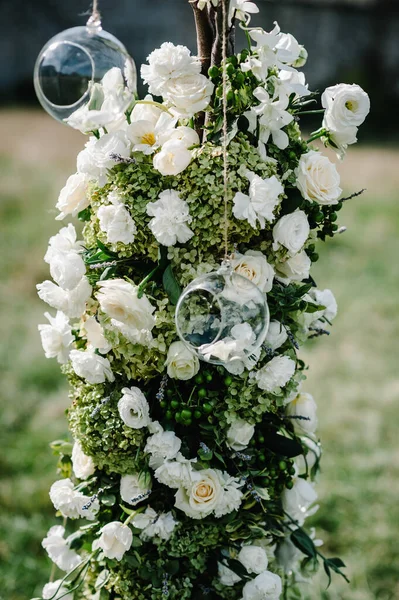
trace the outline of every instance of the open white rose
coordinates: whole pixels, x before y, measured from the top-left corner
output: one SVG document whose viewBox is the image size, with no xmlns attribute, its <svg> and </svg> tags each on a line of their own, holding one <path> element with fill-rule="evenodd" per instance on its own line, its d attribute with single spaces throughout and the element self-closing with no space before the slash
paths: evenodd
<svg viewBox="0 0 399 600">
<path fill-rule="evenodd" d="M 131 528 L 117 521 L 106 524 L 100 531 L 101 534 L 98 540 L 98 547 L 101 548 L 105 556 L 111 559 L 122 560 L 125 553 L 130 549 L 133 539 L 133 534 Z"/>
<path fill-rule="evenodd" d="M 83 277 L 76 287 L 71 290 L 64 290 L 51 281 L 47 280 L 42 283 L 37 285 L 38 295 L 42 300 L 54 308 L 62 312 L 70 318 L 80 318 L 86 309 L 86 303 L 89 299 L 92 292 L 92 288 L 86 277 Z"/>
<path fill-rule="evenodd" d="M 206 109 L 210 102 L 214 88 L 214 84 L 205 76 L 200 74 L 191 75 L 169 80 L 163 91 L 163 98 L 172 104 L 174 109 L 182 116 L 186 118 L 190 118 L 197 113 Z"/>
<path fill-rule="evenodd" d="M 104 186 L 107 180 L 107 171 L 115 165 L 115 161 L 112 157 L 113 154 L 119 155 L 126 158 L 130 157 L 130 143 L 124 131 L 116 131 L 118 132 L 105 134 L 98 139 L 91 137 L 85 146 L 85 149 L 80 152 L 77 158 L 77 169 L 79 173 L 85 174 L 96 181 L 100 187 Z"/>
<path fill-rule="evenodd" d="M 218 572 L 219 580 L 221 584 L 228 587 L 232 587 L 241 580 L 241 577 L 237 575 L 237 574 L 222 563 L 218 562 Z"/>
<path fill-rule="evenodd" d="M 167 373 L 169 377 L 182 380 L 189 380 L 197 374 L 199 370 L 199 359 L 183 342 L 177 341 L 171 344 L 168 350 L 167 359 L 166 358 Z"/>
<path fill-rule="evenodd" d="M 110 350 L 112 346 L 106 339 L 104 335 L 104 331 L 102 327 L 95 317 L 91 316 L 85 319 L 82 325 L 81 329 L 81 333 L 86 336 L 88 344 L 88 349 L 97 349 L 100 353 L 105 354 Z"/>
<path fill-rule="evenodd" d="M 294 255 L 289 257 L 287 260 L 276 265 L 276 274 L 289 281 L 301 281 L 308 278 L 310 274 L 311 260 L 305 251 L 301 251 Z"/>
<path fill-rule="evenodd" d="M 194 234 L 192 230 L 188 227 L 187 223 L 191 223 L 192 219 L 187 202 L 181 199 L 178 193 L 174 190 L 165 190 L 159 194 L 157 202 L 148 202 L 146 210 L 148 215 L 153 217 L 149 223 L 149 227 L 159 243 L 165 246 L 174 246 L 177 242 L 186 243 Z M 175 142 L 180 144 L 183 142 Z"/>
<path fill-rule="evenodd" d="M 55 581 L 47 583 L 43 588 L 42 592 L 42 596 L 43 600 L 74 600 L 74 596 L 73 592 L 68 593 L 68 588 L 63 584 L 61 579 Z"/>
<path fill-rule="evenodd" d="M 301 210 L 296 210 L 295 212 L 282 216 L 273 228 L 273 238 L 274 242 L 273 247 L 276 251 L 280 245 L 286 248 L 291 255 L 297 254 L 303 247 L 309 235 L 310 231 L 309 223 L 305 212 Z"/>
<path fill-rule="evenodd" d="M 79 172 L 70 176 L 61 191 L 57 202 L 56 207 L 61 213 L 55 219 L 60 220 L 68 215 L 75 216 L 81 211 L 88 207 L 90 203 L 90 200 L 88 196 L 87 189 L 90 178 L 84 172 Z"/>
<path fill-rule="evenodd" d="M 52 526 L 45 537 L 42 542 L 42 546 L 46 551 L 49 557 L 56 566 L 63 571 L 68 572 L 78 566 L 82 560 L 80 556 L 73 550 L 69 546 L 68 542 L 64 539 L 65 529 L 63 526 Z"/>
<path fill-rule="evenodd" d="M 115 377 L 112 371 L 110 363 L 108 359 L 98 355 L 92 350 L 72 350 L 70 354 L 73 369 L 78 376 L 84 378 L 88 383 L 95 384 L 103 383 L 106 381 L 114 382 Z"/>
<path fill-rule="evenodd" d="M 151 94 L 159 95 L 163 95 L 165 87 L 169 82 L 182 77 L 189 77 L 200 73 L 201 69 L 201 64 L 198 57 L 191 56 L 191 52 L 187 47 L 180 45 L 175 45 L 169 42 L 164 42 L 160 48 L 153 51 L 147 58 L 149 65 L 142 65 L 141 70 L 141 75 L 144 83 L 148 85 Z"/>
<path fill-rule="evenodd" d="M 71 456 L 74 475 L 79 479 L 83 479 L 84 480 L 94 474 L 95 470 L 95 465 L 93 459 L 85 454 L 79 441 L 75 441 L 72 451 L 72 456 Z"/>
<path fill-rule="evenodd" d="M 143 530 L 139 537 L 145 541 L 147 541 L 151 539 L 168 541 L 169 540 L 177 524 L 171 512 L 158 514 L 150 507 L 148 507 L 144 513 L 137 514 L 133 519 L 132 524 L 137 528 Z"/>
<path fill-rule="evenodd" d="M 236 419 L 231 425 L 228 430 L 226 436 L 227 440 L 226 442 L 229 447 L 237 451 L 241 451 L 245 449 L 248 445 L 253 436 L 255 431 L 255 427 L 251 424 L 242 419 Z"/>
<path fill-rule="evenodd" d="M 194 519 L 201 519 L 211 514 L 215 509 L 220 501 L 223 494 L 223 490 L 218 472 L 213 469 L 205 469 L 200 471 L 196 471 L 192 473 L 191 484 L 189 488 L 180 488 L 176 495 L 175 507 L 183 511 L 188 516 Z"/>
<path fill-rule="evenodd" d="M 268 566 L 268 559 L 266 551 L 262 548 L 258 546 L 252 545 L 242 547 L 238 555 L 238 559 L 246 569 L 249 574 L 259 574 L 266 570 Z"/>
<path fill-rule="evenodd" d="M 265 571 L 260 574 L 254 579 L 246 583 L 243 589 L 243 596 L 242 600 L 279 600 L 282 593 L 282 585 L 281 578 L 276 574 L 269 571 Z"/>
<path fill-rule="evenodd" d="M 147 494 L 152 489 L 152 482 L 150 474 L 147 472 L 143 472 L 139 474 L 127 475 L 121 476 L 120 487 L 120 494 L 123 501 L 134 506 L 142 500 L 142 496 Z"/>
<path fill-rule="evenodd" d="M 308 393 L 300 393 L 287 405 L 286 410 L 287 414 L 291 417 L 304 417 L 304 419 L 295 418 L 291 420 L 297 433 L 302 434 L 311 434 L 315 432 L 317 427 L 318 422 L 316 414 L 317 410 L 317 406 L 312 395 Z"/>
<path fill-rule="evenodd" d="M 154 168 L 160 172 L 162 176 L 172 175 L 176 175 L 184 171 L 190 163 L 192 159 L 192 153 L 188 149 L 186 143 L 182 140 L 176 139 L 172 139 L 163 144 L 161 151 L 154 156 L 153 163 Z"/>
<path fill-rule="evenodd" d="M 269 325 L 268 332 L 266 337 L 265 344 L 269 347 L 274 351 L 281 347 L 286 341 L 288 337 L 287 331 L 285 327 L 278 321 L 272 320 Z"/>
<path fill-rule="evenodd" d="M 127 426 L 136 429 L 140 429 L 147 426 L 150 423 L 151 419 L 149 415 L 149 405 L 144 395 L 138 387 L 122 388 L 122 396 L 118 403 L 118 410 L 121 418 Z"/>
<path fill-rule="evenodd" d="M 263 253 L 259 251 L 248 250 L 244 255 L 238 253 L 234 254 L 231 263 L 233 270 L 238 274 L 248 279 L 258 286 L 262 292 L 269 292 L 272 288 L 274 273 L 274 269 L 267 261 Z"/>
<path fill-rule="evenodd" d="M 143 452 L 151 455 L 149 465 L 155 470 L 163 464 L 165 460 L 173 460 L 178 454 L 181 447 L 181 441 L 173 431 L 161 431 L 154 434 L 147 439 L 147 442 Z"/>
<path fill-rule="evenodd" d="M 285 489 L 282 498 L 283 510 L 288 513 L 291 518 L 298 522 L 299 527 L 303 525 L 307 517 L 316 512 L 317 508 L 316 506 L 311 509 L 311 505 L 317 500 L 317 494 L 314 489 L 313 484 L 302 478 L 298 477 L 294 477 L 292 489 Z"/>
<path fill-rule="evenodd" d="M 348 128 L 359 127 L 364 121 L 370 110 L 370 100 L 368 94 L 359 86 L 355 84 L 337 84 L 326 89 L 322 95 L 322 105 L 325 109 L 323 126 L 335 132 L 341 132 Z"/>
<path fill-rule="evenodd" d="M 250 182 L 249 193 L 247 196 L 241 192 L 237 192 L 233 200 L 233 213 L 235 217 L 241 220 L 246 219 L 254 229 L 256 227 L 259 220 L 260 228 L 264 229 L 266 221 L 272 223 L 275 219 L 274 210 L 280 201 L 280 197 L 284 192 L 284 188 L 275 175 L 268 178 L 264 179 L 252 172 L 247 170 L 246 175 Z"/>
<path fill-rule="evenodd" d="M 297 178 L 296 185 L 305 199 L 316 202 L 322 205 L 332 205 L 337 204 L 341 195 L 342 191 L 340 187 L 340 177 L 336 167 L 327 157 L 316 151 L 311 151 L 302 155 L 295 173 Z"/>
<path fill-rule="evenodd" d="M 49 494 L 51 500 L 56 510 L 59 510 L 63 516 L 71 519 L 84 518 L 90 520 L 94 520 L 99 509 L 99 501 L 95 498 L 92 502 L 90 498 L 82 493 L 75 490 L 74 485 L 71 480 L 68 478 L 57 481 L 51 486 Z"/>
<path fill-rule="evenodd" d="M 126 207 L 121 203 L 113 203 L 106 206 L 100 206 L 97 212 L 97 216 L 99 220 L 100 229 L 107 234 L 107 242 L 112 243 L 121 242 L 125 244 L 129 244 L 133 243 L 137 229 L 135 223 Z"/>
<path fill-rule="evenodd" d="M 99 282 L 97 286 L 101 289 L 96 295 L 102 311 L 111 318 L 111 323 L 124 335 L 131 341 L 140 344 L 148 343 L 151 339 L 151 332 L 155 324 L 155 319 L 153 315 L 155 308 L 151 304 L 145 294 L 139 299 L 136 286 L 122 279 L 113 279 Z"/>
<path fill-rule="evenodd" d="M 286 356 L 277 356 L 268 362 L 264 367 L 250 375 L 256 381 L 259 388 L 264 391 L 271 392 L 277 388 L 284 387 L 294 375 L 296 366 L 294 360 Z"/>
<path fill-rule="evenodd" d="M 48 319 L 49 324 L 41 324 L 37 326 L 40 333 L 42 345 L 45 353 L 46 358 L 56 358 L 61 365 L 67 362 L 69 358 L 70 347 L 74 339 L 68 317 L 60 311 L 57 311 L 56 317 L 52 317 L 48 312 L 43 315 Z"/>
</svg>

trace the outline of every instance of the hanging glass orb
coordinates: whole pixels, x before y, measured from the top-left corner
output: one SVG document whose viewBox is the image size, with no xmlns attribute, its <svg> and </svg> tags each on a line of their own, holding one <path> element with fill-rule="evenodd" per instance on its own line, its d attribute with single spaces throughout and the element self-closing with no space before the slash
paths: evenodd
<svg viewBox="0 0 399 600">
<path fill-rule="evenodd" d="M 58 121 L 66 122 L 73 127 L 83 131 L 87 125 L 91 128 L 91 122 L 106 127 L 109 123 L 117 121 L 129 107 L 137 89 L 137 77 L 135 63 L 121 42 L 111 34 L 103 30 L 100 21 L 90 19 L 86 26 L 75 27 L 59 33 L 44 46 L 37 59 L 34 71 L 34 85 L 37 96 L 44 109 Z"/>
<path fill-rule="evenodd" d="M 175 319 L 177 331 L 180 338 L 201 360 L 211 363 L 225 365 L 229 370 L 239 372 L 243 369 L 243 365 L 249 368 L 259 358 L 260 348 L 266 337 L 270 320 L 266 296 L 259 288 L 248 279 L 223 266 L 219 271 L 199 277 L 189 284 L 180 297 L 176 308 Z"/>
</svg>

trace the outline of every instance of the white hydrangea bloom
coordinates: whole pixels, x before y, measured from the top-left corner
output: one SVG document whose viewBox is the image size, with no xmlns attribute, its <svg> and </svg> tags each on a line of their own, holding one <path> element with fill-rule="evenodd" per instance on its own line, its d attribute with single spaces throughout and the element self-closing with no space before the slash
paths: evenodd
<svg viewBox="0 0 399 600">
<path fill-rule="evenodd" d="M 41 324 L 37 326 L 40 333 L 42 345 L 45 353 L 46 358 L 56 358 L 60 364 L 65 364 L 69 358 L 70 347 L 74 339 L 68 317 L 60 311 L 57 311 L 56 316 L 52 317 L 47 311 L 44 315 L 48 320 L 50 324 Z"/>
<path fill-rule="evenodd" d="M 54 564 L 63 571 L 68 572 L 75 568 L 82 560 L 80 556 L 73 550 L 69 546 L 68 542 L 64 539 L 65 529 L 63 526 L 52 526 L 41 544 Z"/>
<path fill-rule="evenodd" d="M 264 179 L 252 172 L 247 170 L 246 175 L 250 182 L 249 193 L 248 195 L 241 192 L 237 192 L 233 200 L 233 213 L 235 217 L 241 220 L 246 219 L 254 229 L 256 227 L 259 220 L 260 228 L 264 229 L 266 221 L 272 223 L 275 219 L 274 210 L 279 203 L 280 195 L 284 194 L 284 188 L 275 175 L 269 178 Z"/>
<path fill-rule="evenodd" d="M 110 363 L 108 359 L 97 354 L 91 349 L 85 351 L 81 350 L 72 350 L 70 353 L 70 359 L 72 363 L 72 366 L 76 374 L 84 379 L 89 383 L 94 384 L 104 383 L 106 381 L 113 382 L 115 377 L 112 371 Z"/>
<path fill-rule="evenodd" d="M 187 202 L 181 199 L 178 193 L 174 190 L 165 190 L 159 195 L 159 199 L 155 202 L 151 202 L 147 204 L 147 214 L 152 217 L 149 226 L 153 234 L 159 243 L 166 246 L 174 246 L 177 242 L 182 243 L 187 242 L 194 234 L 192 230 L 188 227 L 187 223 L 191 223 L 191 218 Z"/>
</svg>

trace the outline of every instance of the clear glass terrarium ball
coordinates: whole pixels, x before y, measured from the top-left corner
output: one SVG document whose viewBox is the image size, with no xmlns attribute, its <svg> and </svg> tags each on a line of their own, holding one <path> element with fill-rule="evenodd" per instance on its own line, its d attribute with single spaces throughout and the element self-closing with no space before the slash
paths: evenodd
<svg viewBox="0 0 399 600">
<path fill-rule="evenodd" d="M 213 364 L 230 365 L 234 363 L 244 363 L 247 367 L 249 362 L 256 361 L 261 347 L 266 337 L 270 320 L 266 296 L 259 288 L 248 279 L 230 270 L 220 270 L 195 279 L 183 292 L 176 307 L 175 319 L 177 331 L 180 338 L 200 359 Z"/>
<path fill-rule="evenodd" d="M 82 109 L 91 103 L 96 109 L 101 108 L 102 102 L 100 85 L 103 78 L 110 70 L 115 68 L 119 69 L 122 76 L 123 85 L 131 92 L 130 96 L 136 93 L 137 85 L 137 77 L 135 63 L 121 42 L 111 34 L 103 30 L 100 22 L 96 21 L 92 24 L 89 19 L 88 25 L 71 28 L 56 35 L 43 47 L 36 61 L 34 72 L 34 85 L 37 96 L 44 109 L 58 121 L 65 122 L 77 111 Z M 123 103 L 119 102 L 120 109 L 126 108 Z"/>
</svg>

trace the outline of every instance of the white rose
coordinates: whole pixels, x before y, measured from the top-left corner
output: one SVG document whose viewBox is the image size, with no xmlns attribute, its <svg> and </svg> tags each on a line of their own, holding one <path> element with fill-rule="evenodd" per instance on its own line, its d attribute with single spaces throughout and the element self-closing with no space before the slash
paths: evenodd
<svg viewBox="0 0 399 600">
<path fill-rule="evenodd" d="M 256 223 L 258 219 L 261 228 L 265 228 L 265 222 L 273 222 L 275 219 L 274 210 L 280 201 L 280 197 L 284 192 L 284 188 L 275 175 L 269 178 L 264 179 L 247 169 L 245 176 L 250 180 L 249 195 L 237 192 L 233 200 L 233 213 L 236 218 L 241 220 L 246 219 L 254 229 L 258 226 Z"/>
<path fill-rule="evenodd" d="M 94 384 L 104 383 L 106 381 L 113 382 L 115 379 L 109 360 L 97 354 L 92 350 L 88 350 L 84 351 L 80 350 L 72 350 L 70 354 L 70 359 L 72 363 L 72 366 L 76 374 L 84 379 L 89 383 Z"/>
<path fill-rule="evenodd" d="M 322 105 L 325 111 L 323 126 L 334 131 L 339 132 L 343 131 L 347 128 L 358 127 L 363 123 L 370 110 L 370 100 L 368 94 L 359 86 L 355 84 L 350 85 L 346 84 L 339 84 L 327 88 L 322 95 Z"/>
<path fill-rule="evenodd" d="M 265 344 L 269 347 L 274 351 L 281 347 L 286 341 L 288 337 L 287 331 L 285 327 L 278 321 L 272 320 L 269 325 L 268 332 L 266 337 Z"/>
<path fill-rule="evenodd" d="M 286 410 L 287 414 L 291 417 L 303 417 L 307 420 L 294 418 L 292 421 L 296 432 L 300 434 L 311 434 L 315 432 L 317 427 L 318 422 L 316 414 L 317 410 L 317 406 L 312 395 L 308 393 L 300 393 L 287 405 Z"/>
<path fill-rule="evenodd" d="M 201 74 L 186 76 L 170 80 L 164 88 L 163 95 L 164 99 L 170 102 L 180 115 L 189 118 L 195 114 L 206 109 L 210 102 L 214 88 L 214 84 L 205 76 Z"/>
<path fill-rule="evenodd" d="M 291 518 L 298 522 L 299 527 L 303 525 L 307 516 L 314 513 L 315 509 L 309 512 L 310 507 L 317 500 L 317 494 L 312 484 L 300 477 L 295 477 L 292 489 L 285 489 L 282 498 L 283 510 L 288 513 Z"/>
<path fill-rule="evenodd" d="M 173 431 L 161 431 L 149 437 L 143 452 L 151 455 L 149 463 L 154 470 L 163 464 L 165 460 L 175 459 L 181 448 L 181 441 Z"/>
<path fill-rule="evenodd" d="M 263 368 L 256 372 L 250 374 L 251 378 L 255 379 L 259 388 L 268 392 L 271 392 L 277 388 L 284 387 L 294 375 L 296 366 L 294 360 L 286 356 L 277 356 L 268 362 Z"/>
<path fill-rule="evenodd" d="M 90 202 L 87 191 L 88 184 L 90 179 L 83 171 L 70 176 L 61 191 L 57 202 L 56 207 L 61 213 L 55 219 L 60 220 L 68 215 L 75 216 L 80 212 L 89 206 Z"/>
<path fill-rule="evenodd" d="M 147 494 L 151 489 L 152 485 L 151 477 L 148 472 L 143 472 L 139 474 L 127 475 L 121 476 L 120 487 L 120 494 L 123 501 L 134 506 L 142 500 L 142 496 Z"/>
<path fill-rule="evenodd" d="M 111 559 L 122 560 L 125 553 L 130 549 L 133 539 L 133 534 L 131 529 L 126 525 L 116 521 L 106 524 L 100 531 L 101 535 L 98 541 L 98 547 L 101 548 L 105 556 Z"/>
<path fill-rule="evenodd" d="M 237 254 L 233 255 L 231 266 L 236 273 L 248 279 L 258 286 L 262 292 L 269 292 L 272 288 L 274 276 L 274 269 L 267 261 L 262 252 L 248 250 L 245 255 Z"/>
<path fill-rule="evenodd" d="M 296 185 L 305 199 L 317 202 L 322 205 L 332 205 L 337 204 L 341 195 L 342 191 L 340 187 L 340 177 L 336 167 L 327 157 L 316 151 L 311 151 L 302 155 L 295 173 L 297 178 Z"/>
<path fill-rule="evenodd" d="M 118 132 L 105 134 L 99 140 L 92 136 L 86 144 L 85 149 L 78 154 L 77 161 L 77 169 L 79 173 L 83 173 L 95 180 L 100 187 L 104 186 L 107 180 L 107 171 L 115 165 L 115 161 L 112 157 L 113 154 L 119 155 L 126 158 L 130 157 L 130 143 L 127 138 L 125 132 L 121 131 L 116 131 Z"/>
<path fill-rule="evenodd" d="M 246 583 L 243 589 L 243 596 L 242 600 L 279 600 L 282 593 L 282 585 L 281 578 L 276 574 L 269 571 L 265 571 L 260 574 L 254 579 Z"/>
<path fill-rule="evenodd" d="M 180 488 L 175 497 L 175 507 L 183 511 L 188 516 L 194 519 L 201 519 L 211 514 L 215 509 L 220 501 L 223 494 L 223 490 L 218 472 L 212 469 L 205 469 L 200 471 L 196 471 L 192 473 L 192 481 L 189 488 Z"/>
<path fill-rule="evenodd" d="M 176 46 L 169 42 L 164 42 L 160 48 L 153 51 L 147 58 L 149 65 L 142 65 L 141 70 L 141 76 L 145 84 L 149 86 L 150 93 L 157 95 L 162 95 L 166 84 L 170 81 L 179 78 L 199 74 L 201 70 L 201 65 L 198 58 L 191 56 L 191 52 L 187 47 L 180 45 Z"/>
<path fill-rule="evenodd" d="M 80 318 L 85 311 L 86 303 L 90 297 L 92 292 L 92 288 L 86 277 L 83 277 L 76 287 L 71 290 L 64 290 L 52 282 L 47 280 L 42 283 L 37 285 L 38 294 L 40 298 L 54 308 L 63 312 L 70 318 Z"/>
<path fill-rule="evenodd" d="M 45 353 L 46 358 L 54 358 L 56 357 L 59 363 L 63 364 L 67 362 L 69 358 L 69 349 L 74 339 L 68 317 L 60 311 L 57 311 L 56 317 L 52 317 L 48 312 L 43 315 L 48 319 L 49 324 L 41 324 L 37 326 L 40 333 L 42 345 Z"/>
<path fill-rule="evenodd" d="M 85 319 L 82 325 L 81 330 L 81 334 L 86 336 L 88 344 L 88 349 L 98 349 L 102 354 L 106 354 L 110 350 L 112 346 L 106 339 L 104 335 L 104 331 L 102 327 L 95 317 L 91 316 Z"/>
<path fill-rule="evenodd" d="M 297 254 L 301 250 L 309 235 L 310 231 L 309 223 L 305 212 L 301 210 L 297 210 L 280 218 L 273 228 L 273 238 L 274 242 L 273 247 L 276 251 L 280 245 L 285 247 L 291 255 Z"/>
<path fill-rule="evenodd" d="M 67 542 L 64 538 L 65 532 L 65 528 L 61 526 L 55 526 L 50 528 L 46 536 L 42 542 L 42 546 L 46 551 L 52 561 L 57 567 L 63 571 L 68 572 L 75 568 L 80 563 L 82 559 L 75 551 L 71 550 Z"/>
<path fill-rule="evenodd" d="M 218 570 L 219 580 L 221 584 L 228 587 L 232 587 L 242 579 L 233 571 L 223 564 L 218 561 Z"/>
<path fill-rule="evenodd" d="M 93 459 L 85 454 L 79 441 L 75 441 L 72 451 L 72 456 L 71 456 L 74 475 L 79 479 L 83 479 L 84 480 L 94 474 L 95 470 L 95 465 Z"/>
<path fill-rule="evenodd" d="M 48 582 L 43 588 L 42 592 L 42 596 L 43 600 L 74 600 L 74 596 L 73 592 L 68 593 L 68 588 L 63 584 L 61 579 L 52 582 Z"/>
<path fill-rule="evenodd" d="M 285 261 L 276 265 L 277 277 L 280 273 L 283 277 L 283 279 L 287 279 L 290 281 L 302 281 L 309 277 L 311 265 L 312 264 L 311 260 L 305 251 L 302 251 L 290 257 Z"/>
<path fill-rule="evenodd" d="M 266 570 L 268 566 L 268 559 L 266 551 L 262 548 L 258 546 L 252 545 L 243 546 L 238 555 L 238 559 L 246 569 L 248 573 L 253 574 L 259 574 Z"/>
<path fill-rule="evenodd" d="M 159 194 L 157 202 L 148 202 L 146 210 L 148 215 L 153 217 L 149 223 L 149 227 L 159 243 L 165 246 L 174 246 L 177 242 L 186 243 L 194 234 L 192 230 L 188 227 L 187 223 L 191 223 L 192 219 L 187 202 L 181 199 L 178 193 L 174 190 L 165 190 Z M 175 142 L 180 144 L 183 142 Z"/>
<path fill-rule="evenodd" d="M 144 513 L 138 514 L 133 518 L 132 524 L 137 528 L 143 530 L 139 537 L 145 541 L 150 539 L 163 540 L 169 540 L 177 524 L 171 512 L 158 514 L 150 507 L 148 507 Z"/>
<path fill-rule="evenodd" d="M 153 315 L 155 309 L 144 294 L 141 298 L 138 298 L 138 287 L 122 279 L 113 279 L 111 280 L 102 281 L 97 284 L 100 290 L 96 295 L 102 311 L 112 319 L 111 323 L 125 335 L 132 342 L 142 344 L 151 341 L 151 332 L 155 324 L 155 319 Z"/>
<path fill-rule="evenodd" d="M 172 139 L 164 143 L 160 152 L 159 152 L 154 156 L 153 163 L 154 168 L 160 172 L 162 176 L 172 175 L 176 175 L 184 171 L 190 163 L 192 159 L 192 153 L 188 150 L 184 141 L 177 139 Z"/>
<path fill-rule="evenodd" d="M 135 223 L 130 214 L 123 204 L 119 204 L 115 205 L 111 204 L 107 206 L 102 206 L 98 209 L 97 216 L 98 217 L 101 230 L 106 233 L 108 243 L 114 243 L 121 242 L 125 244 L 129 244 L 133 243 L 137 229 Z"/>
<path fill-rule="evenodd" d="M 149 415 L 149 405 L 144 395 L 140 389 L 136 387 L 129 388 L 122 388 L 122 394 L 123 394 L 118 403 L 118 410 L 121 418 L 127 426 L 136 429 L 140 429 L 147 426 L 150 423 L 151 419 Z"/>
<path fill-rule="evenodd" d="M 248 445 L 253 436 L 255 431 L 255 427 L 251 424 L 242 419 L 236 419 L 231 425 L 227 432 L 227 445 L 234 450 L 241 451 L 245 449 Z"/>
<path fill-rule="evenodd" d="M 322 450 L 320 443 L 317 442 L 308 437 L 302 437 L 301 440 L 302 444 L 308 449 L 306 456 L 302 454 L 296 457 L 295 462 L 298 469 L 299 474 L 303 474 L 308 470 L 310 471 L 321 458 Z"/>
<path fill-rule="evenodd" d="M 56 510 L 59 510 L 63 516 L 72 519 L 85 518 L 89 520 L 94 520 L 99 509 L 99 501 L 96 499 L 93 501 L 87 496 L 75 490 L 72 482 L 69 478 L 57 481 L 51 486 L 49 494 L 51 500 Z"/>
<path fill-rule="evenodd" d="M 199 370 L 199 359 L 183 342 L 177 341 L 171 344 L 168 350 L 167 359 L 166 358 L 167 373 L 169 377 L 182 380 L 189 380 L 197 374 Z"/>
</svg>

